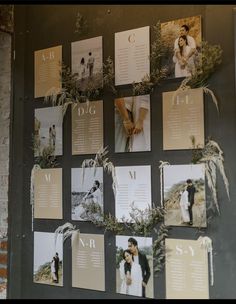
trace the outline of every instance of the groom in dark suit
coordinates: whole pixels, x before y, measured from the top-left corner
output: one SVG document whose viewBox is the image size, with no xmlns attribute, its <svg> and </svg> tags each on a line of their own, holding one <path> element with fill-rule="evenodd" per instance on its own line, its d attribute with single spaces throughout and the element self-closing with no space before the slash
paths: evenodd
<svg viewBox="0 0 236 304">
<path fill-rule="evenodd" d="M 140 252 L 138 248 L 138 244 L 137 240 L 131 237 L 128 240 L 128 248 L 131 252 L 133 256 L 135 262 L 139 264 L 140 264 L 142 272 L 143 281 L 142 282 L 142 297 L 146 297 L 146 288 L 148 281 L 150 277 L 150 268 L 146 255 Z"/>
<path fill-rule="evenodd" d="M 186 183 L 187 183 L 188 199 L 189 203 L 190 203 L 188 208 L 190 219 L 189 225 L 193 225 L 193 217 L 192 210 L 194 203 L 194 198 L 196 190 L 193 184 L 191 179 L 187 179 Z"/>
<path fill-rule="evenodd" d="M 56 279 L 56 283 L 59 283 L 59 272 L 58 274 L 59 270 L 59 260 L 60 262 L 59 257 L 57 251 L 54 257 L 55 259 L 55 271 Z"/>
</svg>

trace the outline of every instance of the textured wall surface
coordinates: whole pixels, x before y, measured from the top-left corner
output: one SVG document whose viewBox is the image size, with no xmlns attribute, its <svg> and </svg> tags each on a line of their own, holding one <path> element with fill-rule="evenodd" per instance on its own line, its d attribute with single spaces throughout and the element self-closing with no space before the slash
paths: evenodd
<svg viewBox="0 0 236 304">
<path fill-rule="evenodd" d="M 6 297 L 7 264 L 7 240 L 8 218 L 8 190 L 9 168 L 9 137 L 10 115 L 10 95 L 11 73 L 11 35 L 4 33 L 0 33 L 0 71 L 1 69 L 0 78 L 0 299 Z"/>
</svg>

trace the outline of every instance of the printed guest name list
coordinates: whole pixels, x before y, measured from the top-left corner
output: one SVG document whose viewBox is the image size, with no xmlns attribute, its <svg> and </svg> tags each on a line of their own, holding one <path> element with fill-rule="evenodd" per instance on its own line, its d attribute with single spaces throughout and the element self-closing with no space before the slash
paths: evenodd
<svg viewBox="0 0 236 304">
<path fill-rule="evenodd" d="M 62 168 L 57 168 L 55 169 L 43 169 L 36 171 L 35 175 L 34 186 L 34 217 L 37 218 L 58 219 L 62 219 Z"/>
<path fill-rule="evenodd" d="M 94 101 L 87 103 L 81 104 L 73 108 L 72 109 L 72 155 L 87 154 L 94 154 L 98 152 L 103 146 L 103 101 Z"/>
</svg>

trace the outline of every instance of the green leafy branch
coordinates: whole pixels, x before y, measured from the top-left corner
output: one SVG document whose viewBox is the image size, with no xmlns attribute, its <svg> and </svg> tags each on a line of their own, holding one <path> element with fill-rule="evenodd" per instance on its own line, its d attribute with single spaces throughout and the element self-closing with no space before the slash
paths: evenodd
<svg viewBox="0 0 236 304">
<path fill-rule="evenodd" d="M 168 234 L 168 230 L 166 226 L 161 225 L 159 231 L 157 228 L 158 224 L 163 222 L 164 216 L 166 212 L 163 208 L 157 207 L 153 208 L 149 206 L 143 210 L 141 210 L 132 204 L 131 203 L 130 219 L 126 219 L 123 217 L 120 222 L 115 216 L 109 214 L 104 214 L 99 206 L 94 205 L 96 204 L 83 204 L 86 216 L 86 220 L 91 222 L 96 226 L 102 228 L 106 231 L 114 232 L 117 235 L 126 233 L 130 233 L 132 235 L 141 235 L 145 236 L 152 235 L 153 231 L 157 232 L 157 239 L 154 246 L 154 253 L 157 252 L 156 261 L 156 269 L 162 269 L 161 265 L 158 264 L 162 262 L 164 253 L 163 250 L 164 246 L 163 243 L 165 238 Z M 82 168 L 88 167 L 96 169 L 98 167 L 103 167 L 109 173 L 112 175 L 113 183 L 113 189 L 115 195 L 116 191 L 117 182 L 115 176 L 115 168 L 112 162 L 108 160 L 106 156 L 108 152 L 107 148 L 103 149 L 102 147 L 96 154 L 94 159 L 85 159 L 82 164 Z M 158 245 L 160 247 L 158 251 L 157 250 Z M 83 179 L 84 177 L 84 170 L 83 172 Z"/>
<path fill-rule="evenodd" d="M 147 236 L 151 234 L 152 233 L 155 226 L 164 219 L 165 210 L 163 208 L 157 207 L 152 208 L 149 206 L 143 210 L 141 210 L 138 208 L 133 205 L 135 204 L 131 204 L 131 211 L 129 212 L 130 218 L 130 220 L 126 220 L 124 217 L 122 220 L 125 226 L 130 230 L 132 234 L 139 235 Z"/>
</svg>

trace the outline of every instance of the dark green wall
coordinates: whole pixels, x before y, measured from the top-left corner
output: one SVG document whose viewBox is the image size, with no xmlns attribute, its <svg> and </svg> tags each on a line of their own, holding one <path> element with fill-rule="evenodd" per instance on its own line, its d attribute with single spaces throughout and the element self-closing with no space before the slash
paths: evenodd
<svg viewBox="0 0 236 304">
<path fill-rule="evenodd" d="M 213 248 L 215 284 L 210 289 L 210 298 L 222 299 L 236 297 L 236 246 L 235 235 L 236 201 L 235 175 L 236 135 L 235 65 L 234 44 L 234 18 L 232 5 L 63 5 L 29 5 L 25 6 L 15 6 L 15 50 L 13 99 L 12 108 L 12 140 L 11 155 L 12 159 L 11 174 L 9 217 L 10 244 L 9 263 L 9 276 L 8 297 L 14 298 L 126 298 L 125 295 L 116 294 L 115 269 L 115 236 L 109 233 L 105 234 L 106 292 L 99 292 L 71 287 L 71 249 L 69 240 L 64 244 L 64 288 L 33 284 L 33 234 L 31 230 L 30 175 L 34 162 L 32 148 L 32 136 L 34 125 L 34 109 L 47 106 L 43 102 L 43 98 L 34 99 L 34 51 L 58 45 L 63 45 L 63 61 L 70 66 L 71 42 L 103 35 L 103 48 L 104 60 L 110 55 L 114 60 L 114 33 L 144 26 L 153 26 L 158 20 L 162 22 L 197 15 L 202 15 L 203 39 L 212 44 L 220 44 L 223 50 L 223 63 L 209 81 L 209 88 L 213 90 L 219 101 L 220 113 L 219 117 L 210 97 L 205 96 L 205 129 L 206 139 L 209 135 L 220 144 L 225 154 L 225 168 L 230 184 L 231 203 L 228 200 L 220 177 L 218 181 L 218 192 L 221 214 L 210 223 L 203 234 L 199 234 L 195 228 L 175 227 L 171 229 L 169 237 L 176 238 L 196 239 L 199 235 L 207 235 L 213 239 Z M 158 160 L 167 160 L 172 164 L 188 164 L 191 160 L 191 150 L 175 151 L 162 151 L 162 92 L 176 90 L 180 83 L 179 79 L 164 80 L 160 87 L 156 87 L 151 97 L 151 139 L 152 151 L 126 154 L 114 154 L 114 121 L 113 96 L 108 92 L 104 92 L 104 145 L 109 147 L 109 157 L 115 165 L 152 165 L 152 200 L 159 206 L 160 199 Z M 70 110 L 64 118 L 63 135 L 63 147 L 64 155 L 57 158 L 63 170 L 63 220 L 35 220 L 35 231 L 53 232 L 58 226 L 70 221 L 70 182 L 71 168 L 80 166 L 85 156 L 71 156 L 71 123 Z M 105 212 L 114 213 L 115 209 L 110 177 L 104 176 Z M 75 30 L 76 15 L 78 11 L 88 20 L 89 34 L 79 37 Z M 155 298 L 165 299 L 165 277 L 164 272 L 154 279 L 154 290 Z M 86 222 L 73 222 L 85 233 L 103 233 L 103 231 Z M 131 95 L 131 86 L 122 86 L 119 91 L 126 96 Z"/>
</svg>

